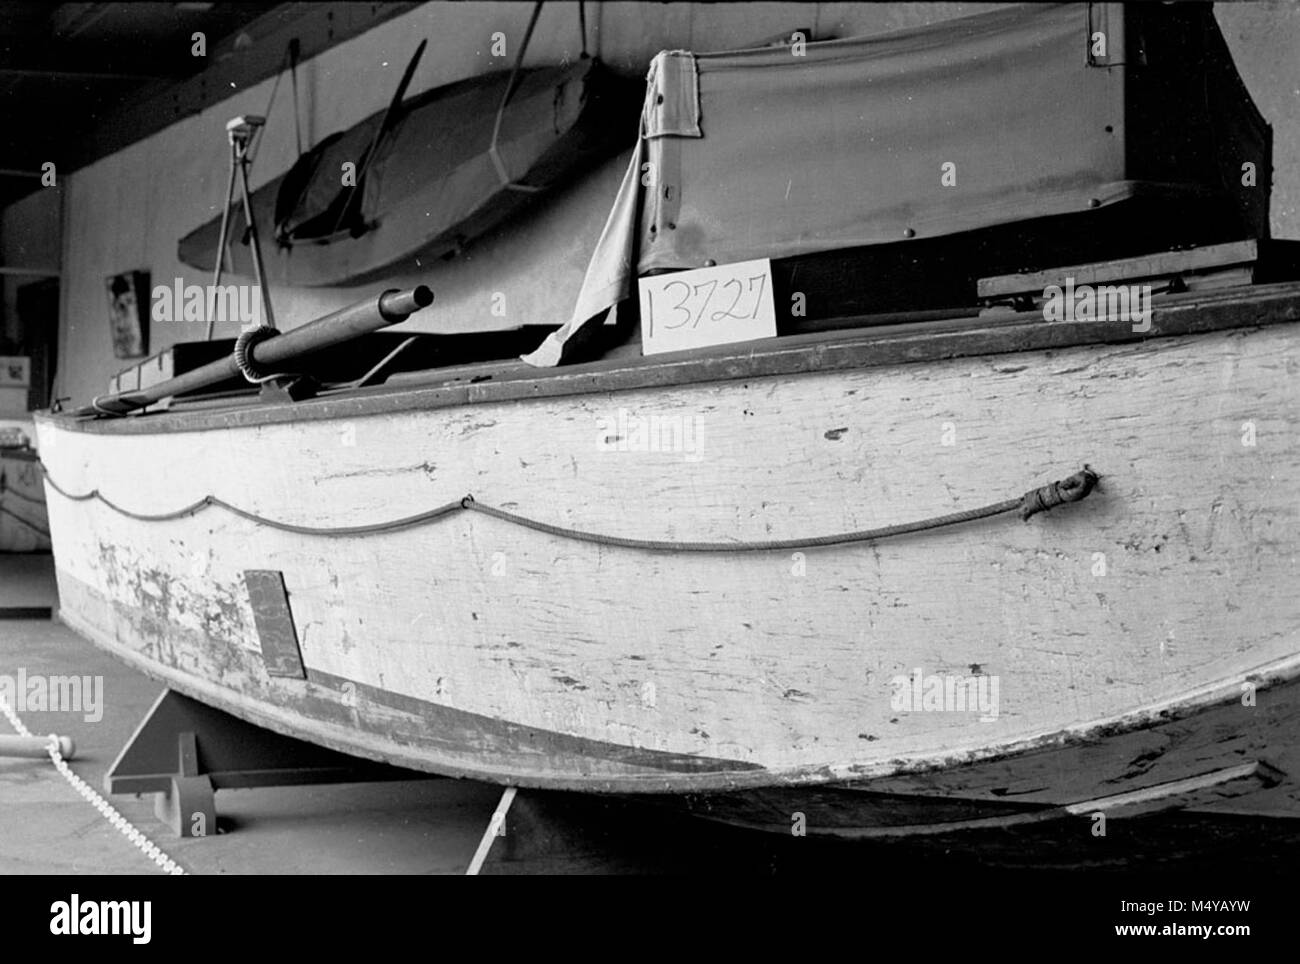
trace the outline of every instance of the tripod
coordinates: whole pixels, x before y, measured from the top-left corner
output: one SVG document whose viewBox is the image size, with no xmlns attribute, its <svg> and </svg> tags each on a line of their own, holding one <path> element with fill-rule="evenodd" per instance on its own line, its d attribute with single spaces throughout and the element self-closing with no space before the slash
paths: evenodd
<svg viewBox="0 0 1300 964">
<path fill-rule="evenodd" d="M 265 118 L 255 115 L 243 115 L 228 122 L 226 126 L 228 141 L 231 147 L 230 173 L 222 217 L 213 282 L 213 293 L 210 297 L 206 340 L 211 340 L 215 321 L 213 306 L 220 283 L 226 256 L 230 216 L 237 171 L 239 176 L 244 214 L 248 230 L 255 275 L 261 296 L 263 309 L 263 326 L 275 329 L 274 316 L 263 269 L 259 240 L 252 210 L 248 176 L 248 152 L 257 130 L 265 125 Z"/>
</svg>

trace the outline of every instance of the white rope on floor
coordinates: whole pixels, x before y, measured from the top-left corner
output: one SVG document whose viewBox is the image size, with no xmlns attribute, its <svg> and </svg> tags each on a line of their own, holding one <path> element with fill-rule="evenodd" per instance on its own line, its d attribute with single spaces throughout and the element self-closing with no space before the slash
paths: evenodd
<svg viewBox="0 0 1300 964">
<path fill-rule="evenodd" d="M 58 737 L 52 733 L 49 737 L 50 743 L 47 751 L 56 769 L 83 798 L 98 810 L 101 815 L 160 868 L 164 872 L 170 875 L 187 875 L 186 871 L 132 824 L 89 784 L 73 771 L 60 753 Z M 31 737 L 31 733 L 5 699 L 0 696 L 0 713 L 6 717 L 13 728 L 22 736 Z"/>
</svg>

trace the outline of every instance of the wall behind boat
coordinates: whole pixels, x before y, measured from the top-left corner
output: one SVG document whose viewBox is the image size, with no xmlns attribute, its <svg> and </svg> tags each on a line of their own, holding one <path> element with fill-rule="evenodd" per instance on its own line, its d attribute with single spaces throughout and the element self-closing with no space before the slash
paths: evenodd
<svg viewBox="0 0 1300 964">
<path fill-rule="evenodd" d="M 60 196 L 57 190 L 37 191 L 0 212 L 0 264 L 11 269 L 38 269 L 42 271 L 57 271 L 60 266 Z M 0 279 L 4 294 L 0 306 L 0 355 L 4 355 L 23 340 L 18 312 L 18 293 L 21 286 L 42 281 L 42 275 L 4 274 Z M 25 388 L 0 386 L 0 420 L 26 414 L 28 393 Z"/>
<path fill-rule="evenodd" d="M 242 113 L 265 113 L 274 80 L 267 80 L 82 170 L 62 176 L 58 187 L 32 195 L 0 213 L 0 259 L 9 264 L 29 227 L 59 208 L 53 192 L 64 195 L 58 394 L 82 401 L 106 390 L 109 377 L 126 363 L 113 355 L 104 285 L 106 276 L 147 269 L 154 283 L 208 284 L 209 276 L 176 260 L 177 239 L 218 212 L 227 177 L 226 119 Z M 472 245 L 456 260 L 433 263 L 422 273 L 391 279 L 394 285 L 429 283 L 437 293 L 436 305 L 406 329 L 453 332 L 565 321 L 627 161 L 621 156 L 547 198 L 533 210 Z M 430 42 L 409 93 L 510 65 L 531 11 L 531 2 L 427 4 L 307 61 L 298 69 L 304 142 L 310 144 L 383 108 L 419 39 Z M 642 77 L 651 55 L 664 48 L 712 49 L 739 46 L 803 26 L 819 37 L 871 34 L 976 13 L 1002 4 L 800 4 L 588 3 L 589 49 L 621 72 Z M 1300 10 L 1288 4 L 1251 4 L 1218 8 L 1219 22 L 1251 92 L 1275 131 L 1274 235 L 1300 238 L 1300 177 L 1290 159 L 1300 156 L 1300 65 L 1290 53 L 1300 47 Z M 283 79 L 253 169 L 254 188 L 285 171 L 296 157 L 291 85 Z M 538 66 L 576 57 L 579 50 L 577 5 L 551 2 L 544 8 L 525 63 Z M 280 327 L 293 327 L 385 286 L 373 285 L 355 289 L 276 289 L 272 294 Z M 150 350 L 202 337 L 203 323 L 154 322 Z M 508 58 L 492 58 L 490 49 L 495 30 L 508 35 Z M 504 295 L 505 318 L 492 314 L 496 293 Z M 234 335 L 237 325 L 220 326 L 218 335 Z"/>
</svg>

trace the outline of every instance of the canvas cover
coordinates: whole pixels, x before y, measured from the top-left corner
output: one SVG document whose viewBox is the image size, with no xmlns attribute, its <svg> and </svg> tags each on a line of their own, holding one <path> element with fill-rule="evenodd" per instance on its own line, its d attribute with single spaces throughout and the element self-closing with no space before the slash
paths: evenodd
<svg viewBox="0 0 1300 964">
<path fill-rule="evenodd" d="M 1184 194 L 1191 199 L 1234 186 L 1244 147 L 1267 166 L 1267 129 L 1241 86 L 1207 4 L 1134 13 L 1117 5 L 1067 4 L 1018 7 L 881 36 L 721 53 L 663 52 L 650 65 L 639 141 L 570 321 L 526 360 L 539 365 L 559 364 L 574 332 L 631 293 L 636 274 L 953 235 L 996 225 L 1082 212 L 1150 193 Z M 1257 236 L 1267 234 L 1267 180 L 1243 206 Z"/>
</svg>

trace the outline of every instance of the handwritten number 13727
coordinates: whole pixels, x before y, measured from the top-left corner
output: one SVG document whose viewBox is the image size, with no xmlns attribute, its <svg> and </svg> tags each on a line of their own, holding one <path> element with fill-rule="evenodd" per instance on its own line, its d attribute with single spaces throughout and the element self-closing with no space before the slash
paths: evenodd
<svg viewBox="0 0 1300 964">
<path fill-rule="evenodd" d="M 718 298 L 724 302 L 731 293 L 729 289 L 734 289 L 734 294 L 726 308 L 708 313 L 708 319 L 715 322 L 726 318 L 745 320 L 757 318 L 767 275 L 761 274 L 747 279 L 748 285 L 741 279 L 733 278 L 719 284 L 717 280 L 691 285 L 683 281 L 670 281 L 664 287 L 665 296 L 672 287 L 679 287 L 683 290 L 680 298 L 670 309 L 678 314 L 672 322 L 663 324 L 665 328 L 674 330 L 689 325 L 693 329 L 699 325 L 719 288 L 724 292 Z M 746 311 L 737 312 L 737 307 L 747 292 L 754 295 L 752 306 Z M 707 293 L 693 310 L 689 303 L 700 298 L 701 291 L 708 289 Z"/>
</svg>

